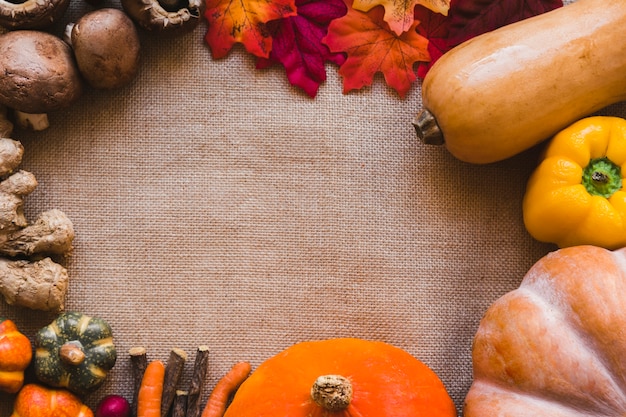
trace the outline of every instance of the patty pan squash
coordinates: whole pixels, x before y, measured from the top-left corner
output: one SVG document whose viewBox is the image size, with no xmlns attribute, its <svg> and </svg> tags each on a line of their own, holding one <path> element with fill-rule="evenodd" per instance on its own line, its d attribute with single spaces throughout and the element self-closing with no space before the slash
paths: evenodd
<svg viewBox="0 0 626 417">
<path fill-rule="evenodd" d="M 575 246 L 554 251 L 542 258 L 529 270 L 518 288 L 506 294 L 493 303 L 482 318 L 473 342 L 473 381 L 465 400 L 464 417 L 531 417 L 539 416 L 562 417 L 613 417 L 626 415 L 626 362 L 623 357 L 626 350 L 626 310 L 624 304 L 626 289 L 626 248 L 613 251 L 593 246 Z"/>
<path fill-rule="evenodd" d="M 79 395 L 86 394 L 95 390 L 103 383 L 109 371 L 115 364 L 117 356 L 111 329 L 107 322 L 102 319 L 75 312 L 67 312 L 59 315 L 55 321 L 38 331 L 35 338 L 35 353 L 34 366 L 36 377 L 41 381 L 51 386 L 65 388 Z"/>
</svg>

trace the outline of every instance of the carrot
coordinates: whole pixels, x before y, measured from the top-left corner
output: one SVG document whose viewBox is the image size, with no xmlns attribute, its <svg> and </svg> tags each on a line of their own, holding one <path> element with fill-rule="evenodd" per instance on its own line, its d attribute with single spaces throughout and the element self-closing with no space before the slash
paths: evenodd
<svg viewBox="0 0 626 417">
<path fill-rule="evenodd" d="M 158 360 L 154 360 L 147 365 L 139 388 L 137 404 L 137 417 L 161 417 L 161 403 L 164 381 L 165 368 L 164 363 Z"/>
<path fill-rule="evenodd" d="M 238 362 L 219 380 L 208 398 L 207 403 L 202 413 L 201 417 L 221 417 L 224 415 L 229 398 L 232 393 L 237 390 L 239 386 L 243 383 L 248 376 L 251 370 L 251 365 L 247 362 Z"/>
</svg>

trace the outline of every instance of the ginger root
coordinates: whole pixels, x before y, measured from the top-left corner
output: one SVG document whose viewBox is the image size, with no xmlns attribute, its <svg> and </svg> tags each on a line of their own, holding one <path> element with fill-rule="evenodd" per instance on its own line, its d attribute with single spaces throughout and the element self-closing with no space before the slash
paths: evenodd
<svg viewBox="0 0 626 417">
<path fill-rule="evenodd" d="M 38 184 L 33 173 L 17 169 L 21 163 L 24 149 L 21 143 L 12 139 L 0 137 L 0 255 L 4 255 L 0 260 L 0 293 L 8 304 L 44 311 L 59 312 L 63 310 L 69 280 L 66 268 L 51 259 L 55 254 L 65 256 L 71 252 L 74 235 L 73 224 L 61 210 L 54 209 L 41 213 L 34 223 L 29 224 L 23 210 L 24 197 L 32 193 Z M 2 134 L 2 118 L 0 114 L 0 134 Z"/>
<path fill-rule="evenodd" d="M 13 233 L 4 235 L 0 235 L 0 253 L 14 257 L 19 256 L 29 256 L 37 254 L 50 254 L 65 255 L 71 251 L 74 234 L 73 224 L 63 212 L 57 209 L 53 209 L 40 214 L 39 218 L 32 224 L 25 227 Z"/>
<path fill-rule="evenodd" d="M 48 258 L 33 262 L 26 260 L 11 260 L 0 258 L 0 292 L 8 304 L 21 306 L 36 310 L 59 312 L 63 310 L 69 280 L 66 269 Z"/>
</svg>

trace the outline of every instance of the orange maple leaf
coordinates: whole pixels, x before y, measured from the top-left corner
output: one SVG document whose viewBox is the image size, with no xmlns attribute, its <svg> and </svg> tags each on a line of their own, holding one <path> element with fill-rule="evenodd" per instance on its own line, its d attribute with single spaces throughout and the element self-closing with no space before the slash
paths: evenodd
<svg viewBox="0 0 626 417">
<path fill-rule="evenodd" d="M 378 5 L 383 6 L 385 10 L 384 20 L 388 23 L 391 29 L 398 35 L 409 30 L 414 22 L 415 7 L 419 4 L 437 13 L 447 15 L 450 7 L 450 0 L 354 0 L 353 7 L 354 9 L 366 12 Z"/>
<path fill-rule="evenodd" d="M 204 14 L 208 24 L 205 40 L 210 47 L 213 58 L 221 58 L 227 55 L 235 43 L 242 43 L 247 51 L 258 57 L 268 58 L 272 45 L 271 34 L 267 32 L 266 23 L 273 20 L 296 15 L 296 9 L 295 0 L 207 0 Z"/>
<path fill-rule="evenodd" d="M 346 15 L 330 23 L 327 36 L 323 40 L 333 53 L 342 52 L 347 53 L 347 60 L 339 67 L 339 73 L 343 78 L 344 93 L 367 86 L 371 85 L 376 72 L 382 72 L 387 84 L 396 90 L 399 95 L 403 98 L 417 77 L 413 67 L 416 62 L 428 62 L 430 58 L 427 48 L 428 40 L 417 33 L 416 28 L 419 22 L 415 21 L 407 31 L 399 35 L 390 30 L 389 26 L 383 19 L 383 8 L 375 8 L 367 13 L 356 10 L 348 4 L 348 11 Z"/>
</svg>

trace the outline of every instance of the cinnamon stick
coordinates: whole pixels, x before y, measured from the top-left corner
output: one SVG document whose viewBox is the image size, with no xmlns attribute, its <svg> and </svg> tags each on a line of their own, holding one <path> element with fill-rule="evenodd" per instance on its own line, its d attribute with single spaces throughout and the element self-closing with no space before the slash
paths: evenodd
<svg viewBox="0 0 626 417">
<path fill-rule="evenodd" d="M 202 399 L 206 377 L 208 372 L 209 356 L 209 347 L 204 345 L 198 347 L 196 354 L 193 371 L 188 394 L 186 417 L 200 417 L 202 412 Z"/>
<path fill-rule="evenodd" d="M 131 369 L 133 380 L 133 396 L 131 404 L 131 413 L 133 417 L 137 417 L 137 406 L 139 390 L 144 373 L 148 363 L 146 349 L 143 347 L 134 347 L 129 350 Z"/>
<path fill-rule="evenodd" d="M 171 417 L 185 417 L 187 411 L 188 397 L 188 391 L 178 390 L 175 393 L 175 397 L 173 402 L 172 409 Z"/>
<path fill-rule="evenodd" d="M 182 375 L 185 363 L 187 359 L 187 354 L 183 350 L 176 348 L 171 350 L 169 358 L 166 365 L 161 405 L 161 417 L 167 417 L 174 400 L 178 385 Z"/>
</svg>

